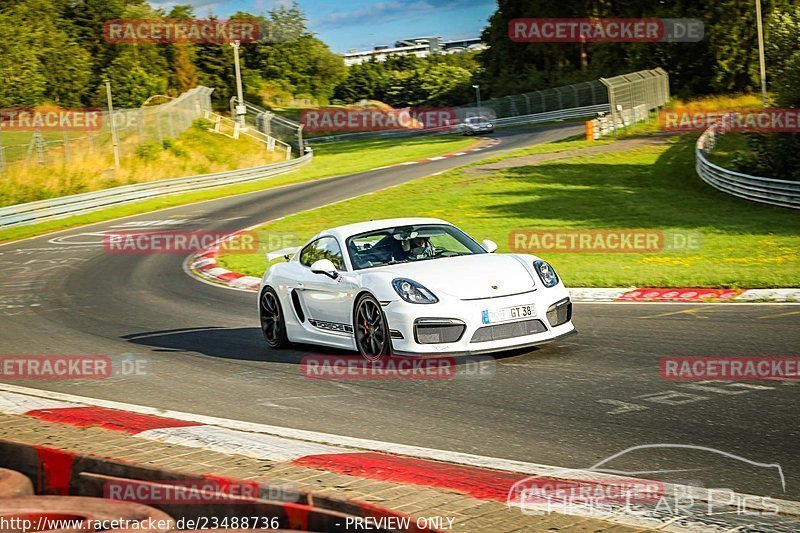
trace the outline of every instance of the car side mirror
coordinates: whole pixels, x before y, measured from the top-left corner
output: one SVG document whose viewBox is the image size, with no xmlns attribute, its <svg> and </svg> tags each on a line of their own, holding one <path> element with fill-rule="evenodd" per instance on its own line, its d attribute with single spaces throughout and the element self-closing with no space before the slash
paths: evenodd
<svg viewBox="0 0 800 533">
<path fill-rule="evenodd" d="M 490 240 L 483 240 L 481 244 L 482 248 L 487 252 L 490 253 L 494 253 L 498 248 L 498 246 L 494 241 Z"/>
<path fill-rule="evenodd" d="M 315 262 L 311 265 L 311 269 L 312 273 L 326 275 L 332 279 L 336 279 L 339 275 L 337 270 L 333 263 L 328 259 L 320 259 Z"/>
</svg>

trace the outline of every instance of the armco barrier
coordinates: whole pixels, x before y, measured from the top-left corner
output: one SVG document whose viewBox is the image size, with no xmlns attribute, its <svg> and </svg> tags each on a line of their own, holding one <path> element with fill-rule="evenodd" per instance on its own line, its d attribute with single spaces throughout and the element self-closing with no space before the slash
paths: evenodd
<svg viewBox="0 0 800 533">
<path fill-rule="evenodd" d="M 586 106 L 577 108 L 567 109 L 521 116 L 498 119 L 494 121 L 496 125 L 501 127 L 508 126 L 526 125 L 539 123 L 594 116 L 598 113 L 608 112 L 610 108 L 608 104 L 597 104 L 599 105 Z"/>
<path fill-rule="evenodd" d="M 723 192 L 748 200 L 775 206 L 796 209 L 800 209 L 800 181 L 783 180 L 754 176 L 729 170 L 708 161 L 706 154 L 713 148 L 717 138 L 722 132 L 717 131 L 718 125 L 712 125 L 698 139 L 696 146 L 696 170 L 701 179 L 713 187 Z"/>
<path fill-rule="evenodd" d="M 285 173 L 299 168 L 312 160 L 313 153 L 309 152 L 301 157 L 289 161 L 245 169 L 122 186 L 98 191 L 61 197 L 50 200 L 44 200 L 0 208 L 0 228 L 24 225 L 76 215 L 116 205 L 184 192 L 216 187 L 265 178 Z"/>
<path fill-rule="evenodd" d="M 491 121 L 498 127 L 519 126 L 585 117 L 594 117 L 597 113 L 610 112 L 608 103 L 546 112 L 527 115 L 496 119 Z M 311 137 L 306 139 L 306 143 L 310 144 L 324 142 L 332 142 L 363 137 L 376 136 L 392 136 L 396 137 L 453 133 L 460 133 L 459 126 L 413 130 L 391 130 L 358 132 L 320 137 Z"/>
<path fill-rule="evenodd" d="M 256 488 L 252 496 L 233 496 L 227 499 L 211 498 L 208 503 L 193 503 L 191 498 L 171 500 L 167 498 L 161 503 L 146 500 L 146 505 L 170 516 L 178 523 L 197 529 L 206 517 L 229 518 L 266 517 L 270 527 L 294 530 L 340 532 L 353 531 L 346 526 L 347 517 L 371 518 L 408 516 L 369 503 L 339 498 L 282 485 L 237 480 L 210 474 L 203 475 L 183 473 L 152 466 L 82 454 L 50 447 L 0 440 L 0 466 L 17 471 L 34 481 L 36 496 L 23 499 L 30 500 L 48 495 L 57 495 L 51 501 L 68 500 L 70 496 L 101 498 L 106 495 L 110 484 L 151 488 L 153 492 L 145 490 L 145 494 L 159 494 L 155 489 L 176 484 L 187 487 L 187 494 L 202 490 L 203 482 L 212 482 L 221 487 L 234 487 L 238 484 Z M 417 527 L 412 519 L 409 531 L 416 533 L 433 533 L 435 529 Z M 18 499 L 0 500 L 0 518 L 10 507 L 5 504 Z M 55 514 L 75 514 L 67 511 Z M 213 527 L 213 522 L 205 527 Z"/>
</svg>

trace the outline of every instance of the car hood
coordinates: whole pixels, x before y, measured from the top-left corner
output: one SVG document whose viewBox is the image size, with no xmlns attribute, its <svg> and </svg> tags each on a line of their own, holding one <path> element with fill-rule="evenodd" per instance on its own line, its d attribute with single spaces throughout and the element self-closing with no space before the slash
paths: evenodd
<svg viewBox="0 0 800 533">
<path fill-rule="evenodd" d="M 496 254 L 476 254 L 463 256 L 425 260 L 380 268 L 386 273 L 396 277 L 405 277 L 420 283 L 437 295 L 445 294 L 462 299 L 474 299 L 498 297 L 534 290 L 534 281 L 531 270 L 526 267 L 523 260 L 512 255 Z"/>
</svg>

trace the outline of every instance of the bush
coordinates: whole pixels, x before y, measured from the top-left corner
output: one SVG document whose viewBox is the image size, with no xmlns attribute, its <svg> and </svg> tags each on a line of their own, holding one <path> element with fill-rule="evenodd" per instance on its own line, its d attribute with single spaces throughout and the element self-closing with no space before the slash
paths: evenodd
<svg viewBox="0 0 800 533">
<path fill-rule="evenodd" d="M 188 157 L 188 152 L 176 144 L 174 140 L 168 138 L 163 140 L 162 145 L 165 150 L 167 150 L 177 157 Z"/>
<path fill-rule="evenodd" d="M 764 133 L 762 134 L 748 134 L 747 139 L 752 152 L 734 159 L 734 166 L 737 171 L 759 176 L 780 179 L 796 180 L 800 181 L 800 133 Z"/>
<path fill-rule="evenodd" d="M 157 160 L 162 150 L 162 145 L 156 142 L 147 142 L 137 146 L 135 153 L 138 158 L 145 161 L 152 161 Z"/>
</svg>

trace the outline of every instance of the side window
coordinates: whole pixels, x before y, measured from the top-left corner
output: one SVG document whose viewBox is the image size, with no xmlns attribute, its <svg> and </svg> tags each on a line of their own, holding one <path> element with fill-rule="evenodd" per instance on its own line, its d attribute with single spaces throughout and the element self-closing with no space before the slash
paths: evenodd
<svg viewBox="0 0 800 533">
<path fill-rule="evenodd" d="M 344 270 L 344 264 L 341 249 L 335 238 L 331 237 L 323 237 L 307 245 L 301 252 L 300 259 L 300 263 L 308 267 L 318 260 L 323 259 L 327 259 L 331 261 L 338 270 Z"/>
</svg>

